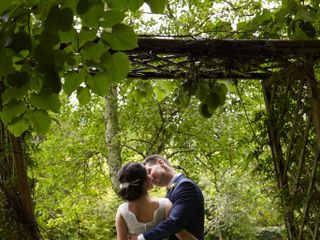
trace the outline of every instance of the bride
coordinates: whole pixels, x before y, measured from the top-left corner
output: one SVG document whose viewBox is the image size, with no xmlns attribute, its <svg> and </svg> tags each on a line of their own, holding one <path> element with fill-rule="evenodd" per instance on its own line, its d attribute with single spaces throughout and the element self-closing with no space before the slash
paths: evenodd
<svg viewBox="0 0 320 240">
<path fill-rule="evenodd" d="M 149 196 L 148 191 L 153 187 L 151 179 L 148 175 L 146 169 L 143 164 L 135 162 L 131 162 L 124 165 L 120 170 L 118 176 L 120 184 L 120 188 L 119 195 L 126 201 L 118 207 L 118 210 L 116 216 L 116 220 L 117 240 L 128 240 L 130 235 L 138 235 L 150 229 L 155 226 L 160 222 L 166 219 L 171 209 L 172 204 L 168 198 L 158 198 Z M 198 240 L 191 233 L 186 230 L 182 230 L 174 235 L 180 240 Z"/>
</svg>

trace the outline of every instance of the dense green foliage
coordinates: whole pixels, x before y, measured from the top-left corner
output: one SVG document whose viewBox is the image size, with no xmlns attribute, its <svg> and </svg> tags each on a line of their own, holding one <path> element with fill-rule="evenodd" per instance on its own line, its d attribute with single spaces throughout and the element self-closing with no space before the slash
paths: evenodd
<svg viewBox="0 0 320 240">
<path fill-rule="evenodd" d="M 123 161 L 140 161 L 148 154 L 157 152 L 168 156 L 177 169 L 199 182 L 205 194 L 206 202 L 206 235 L 208 240 L 218 236 L 224 239 L 255 239 L 258 231 L 272 226 L 284 227 L 278 207 L 270 153 L 267 147 L 263 101 L 259 83 L 212 82 L 206 81 L 190 86 L 186 82 L 126 80 L 126 76 L 130 69 L 129 59 L 124 52 L 137 46 L 137 34 L 168 35 L 172 36 L 253 39 L 266 38 L 289 39 L 318 39 L 320 28 L 320 9 L 318 0 L 297 1 L 293 0 L 275 1 L 249 0 L 223 1 L 183 0 L 176 1 L 156 0 L 47 0 L 0 0 L 0 67 L 1 121 L 16 137 L 33 129 L 28 139 L 32 162 L 29 174 L 33 188 L 37 219 L 44 239 L 115 239 L 114 219 L 115 211 L 120 201 L 111 189 L 106 160 L 104 105 L 103 98 L 111 85 L 117 84 L 119 91 L 119 115 L 121 151 Z M 0 227 L 0 233 L 4 236 L 8 233 Z M 164 194 L 155 190 L 152 194 Z"/>
<path fill-rule="evenodd" d="M 122 23 L 126 11 L 136 11 L 145 1 L 110 0 L 106 1 L 89 1 L 85 0 L 75 1 L 63 1 L 59 0 L 47 1 L 32 0 L 28 1 L 19 1 L 3 0 L 0 4 L 0 58 L 2 63 L 0 67 L 1 87 L 1 120 L 11 132 L 18 136 L 30 128 L 40 133 L 48 132 L 51 120 L 49 112 L 58 113 L 61 105 L 58 95 L 62 89 L 68 95 L 75 91 L 81 104 L 89 103 L 92 93 L 102 96 L 106 95 L 108 88 L 112 82 L 123 81 L 130 69 L 130 63 L 127 57 L 122 51 L 137 47 L 137 37 L 131 26 Z M 154 12 L 162 12 L 167 1 L 146 1 Z"/>
<path fill-rule="evenodd" d="M 142 98 L 135 98 L 135 90 L 129 85 L 121 85 L 121 103 L 119 107 L 120 136 L 122 145 L 122 161 L 141 161 L 145 155 L 154 152 L 159 152 L 170 157 L 175 167 L 197 181 L 204 191 L 206 200 L 206 235 L 208 240 L 217 236 L 228 237 L 232 239 L 255 239 L 259 228 L 263 229 L 272 226 L 280 227 L 282 223 L 279 212 L 274 204 L 275 199 L 267 195 L 274 192 L 272 179 L 261 179 L 257 161 L 263 161 L 266 157 L 259 155 L 260 160 L 254 153 L 257 146 L 254 140 L 259 132 L 259 122 L 254 122 L 255 115 L 264 110 L 258 84 L 252 83 L 239 86 L 238 90 L 229 83 L 229 94 L 225 105 L 221 108 L 209 119 L 203 118 L 198 112 L 198 101 L 192 97 L 189 107 L 179 107 L 172 101 L 175 88 L 180 85 L 169 80 L 151 82 L 155 89 L 162 86 L 173 92 L 159 102 L 154 93 Z M 35 188 L 36 212 L 44 237 L 51 239 L 104 239 L 107 235 L 109 239 L 115 239 L 114 219 L 116 207 L 122 202 L 111 190 L 111 184 L 107 175 L 106 152 L 104 141 L 103 100 L 96 97 L 89 107 L 79 107 L 73 99 L 71 103 L 64 99 L 61 111 L 46 137 L 35 137 L 29 140 L 37 146 L 33 156 L 37 164 L 32 171 L 32 176 L 36 181 Z M 242 96 L 243 88 L 251 89 L 250 96 Z M 164 192 L 156 190 L 150 194 L 161 196 Z"/>
<path fill-rule="evenodd" d="M 0 7 L 0 58 L 3 63 L 0 68 L 1 84 L 1 120 L 11 132 L 18 136 L 31 127 L 40 134 L 48 131 L 51 120 L 49 112 L 58 113 L 61 106 L 58 94 L 62 89 L 68 95 L 75 91 L 81 104 L 89 103 L 92 94 L 104 96 L 112 83 L 123 81 L 130 69 L 130 63 L 124 51 L 137 47 L 137 38 L 134 29 L 139 33 L 148 34 L 152 33 L 185 36 L 198 36 L 218 38 L 279 38 L 316 39 L 319 31 L 319 1 L 308 1 L 298 2 L 294 0 L 279 1 L 238 1 L 232 2 L 172 1 L 167 6 L 167 1 L 145 1 L 153 12 L 160 13 L 168 6 L 163 15 L 149 18 L 145 17 L 138 11 L 144 1 L 115 0 L 100 0 L 90 1 L 86 0 L 72 1 L 55 0 L 49 1 L 2 0 Z M 220 87 L 211 87 L 212 91 L 208 94 L 200 95 L 202 113 L 209 117 L 217 107 L 225 101 Z"/>
</svg>

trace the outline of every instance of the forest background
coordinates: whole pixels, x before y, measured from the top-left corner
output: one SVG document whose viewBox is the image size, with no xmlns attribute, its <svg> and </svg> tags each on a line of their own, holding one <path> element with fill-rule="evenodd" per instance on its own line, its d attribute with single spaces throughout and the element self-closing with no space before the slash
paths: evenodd
<svg viewBox="0 0 320 240">
<path fill-rule="evenodd" d="M 64 1 L 60 0 L 40 1 L 4 1 L 0 2 L 1 40 L 0 59 L 4 64 L 0 68 L 1 76 L 5 76 L 1 84 L 1 123 L 16 136 L 23 136 L 28 166 L 28 181 L 31 186 L 35 217 L 39 226 L 41 236 L 45 239 L 116 239 L 114 219 L 117 206 L 123 201 L 116 196 L 117 183 L 114 177 L 121 164 L 130 161 L 142 161 L 145 156 L 155 153 L 167 156 L 175 168 L 197 182 L 204 192 L 206 208 L 205 239 L 263 239 L 270 231 L 286 238 L 283 214 L 280 206 L 265 124 L 266 112 L 260 81 L 206 80 L 199 84 L 193 96 L 188 95 L 183 88 L 184 80 L 147 80 L 126 78 L 131 65 L 124 51 L 137 47 L 137 37 L 157 37 L 231 39 L 318 39 L 320 28 L 320 10 L 318 0 L 302 1 L 287 0 L 279 1 L 218 1 L 196 0 L 162 1 L 96 0 Z M 12 230 L 3 213 L 0 235 L 1 239 L 14 239 Z M 210 109 L 210 117 L 202 111 L 209 92 L 217 89 L 219 93 Z M 2 208 L 7 209 L 3 187 L 1 192 Z M 163 190 L 154 189 L 152 195 L 164 195 Z M 100 68 L 101 72 L 93 75 L 91 70 Z M 317 80 L 320 73 L 316 68 Z"/>
</svg>

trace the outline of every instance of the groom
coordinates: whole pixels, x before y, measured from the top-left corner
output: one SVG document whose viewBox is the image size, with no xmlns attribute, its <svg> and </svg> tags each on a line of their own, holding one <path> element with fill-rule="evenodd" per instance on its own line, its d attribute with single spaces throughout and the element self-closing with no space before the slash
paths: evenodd
<svg viewBox="0 0 320 240">
<path fill-rule="evenodd" d="M 197 184 L 187 178 L 182 174 L 177 173 L 170 164 L 167 159 L 159 155 L 151 155 L 144 160 L 144 164 L 147 170 L 148 174 L 151 178 L 154 185 L 168 188 L 167 196 L 173 204 L 173 206 L 167 219 L 166 219 L 150 230 L 138 236 L 137 240 L 156 240 L 163 239 L 170 236 L 172 240 L 177 238 L 173 235 L 183 229 L 185 229 L 191 233 L 199 240 L 204 240 L 204 200 L 203 195 Z"/>
</svg>

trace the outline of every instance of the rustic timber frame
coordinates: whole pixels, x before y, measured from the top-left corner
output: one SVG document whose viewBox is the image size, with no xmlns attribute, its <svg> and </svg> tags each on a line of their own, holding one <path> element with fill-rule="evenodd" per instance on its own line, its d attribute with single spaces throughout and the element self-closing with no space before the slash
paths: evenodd
<svg viewBox="0 0 320 240">
<path fill-rule="evenodd" d="M 195 79 L 199 81 L 203 79 L 236 79 L 240 80 L 255 79 L 261 81 L 265 101 L 267 120 L 266 124 L 274 168 L 274 176 L 277 180 L 280 199 L 282 205 L 287 232 L 288 239 L 319 239 L 320 209 L 320 95 L 319 82 L 316 78 L 315 71 L 319 67 L 320 53 L 320 40 L 217 40 L 203 39 L 139 38 L 139 48 L 127 52 L 133 67 L 128 77 L 143 79 Z"/>
<path fill-rule="evenodd" d="M 282 204 L 288 239 L 319 239 L 320 209 L 320 168 L 319 164 L 320 146 L 320 93 L 319 82 L 316 78 L 315 71 L 319 65 L 320 53 L 320 41 L 272 40 L 218 40 L 202 39 L 140 38 L 138 48 L 127 52 L 132 64 L 132 69 L 128 76 L 129 78 L 150 79 L 193 79 L 201 81 L 201 79 L 236 79 L 240 80 L 253 79 L 261 81 L 265 99 L 267 121 L 266 125 L 268 134 L 274 168 L 274 175 L 277 181 L 280 199 Z M 7 212 L 10 216 L 19 219 L 21 230 L 14 238 L 21 239 L 40 239 L 40 237 L 34 215 L 30 188 L 27 176 L 27 160 L 22 137 L 16 138 L 11 135 L 4 126 L 0 125 L 0 150 L 1 155 L 0 180 L 0 194 L 5 196 L 4 208 L 15 210 L 14 214 Z M 113 135 L 106 135 L 108 146 L 116 143 L 109 141 Z M 0 93 L 5 89 L 0 84 Z M 111 107 L 114 102 L 109 102 Z"/>
</svg>

